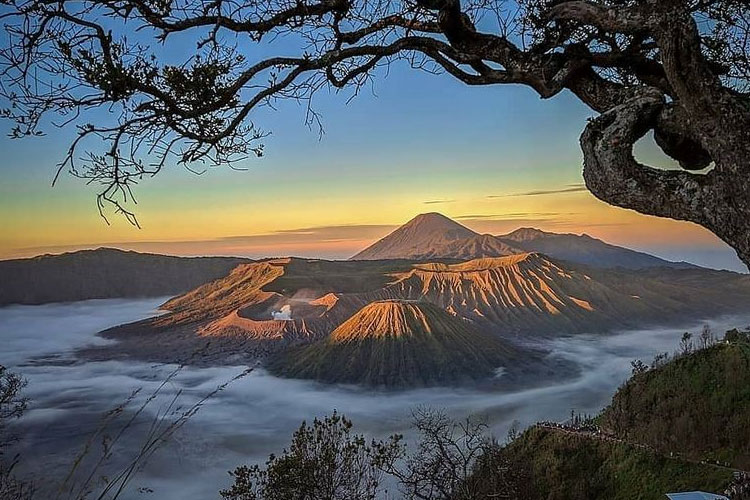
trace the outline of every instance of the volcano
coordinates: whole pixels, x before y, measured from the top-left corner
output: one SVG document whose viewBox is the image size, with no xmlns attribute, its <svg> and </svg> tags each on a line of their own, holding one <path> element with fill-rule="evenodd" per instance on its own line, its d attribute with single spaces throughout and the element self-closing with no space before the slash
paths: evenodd
<svg viewBox="0 0 750 500">
<path fill-rule="evenodd" d="M 500 236 L 479 235 L 439 214 L 424 214 L 375 245 L 365 260 L 329 261 L 314 259 L 282 258 L 242 263 L 225 276 L 165 302 L 166 314 L 102 331 L 102 337 L 122 340 L 135 355 L 173 362 L 175 354 L 200 352 L 200 362 L 255 360 L 293 349 L 273 363 L 283 375 L 331 381 L 390 386 L 425 386 L 486 377 L 512 357 L 507 342 L 527 349 L 528 339 L 675 323 L 746 310 L 750 299 L 750 282 L 745 275 L 698 268 L 669 267 L 652 255 L 645 268 L 633 269 L 646 261 L 636 252 L 607 244 L 584 235 L 557 235 L 527 228 L 505 236 L 513 245 L 499 246 Z M 441 255 L 432 259 L 377 259 L 384 254 L 396 256 L 401 250 L 420 255 Z M 578 253 L 582 260 L 599 261 L 603 266 L 581 265 L 571 261 Z M 522 251 L 533 245 L 545 246 L 545 253 Z M 551 257 L 551 253 L 563 253 L 567 259 Z M 496 381 L 504 385 L 516 375 Z M 484 257 L 465 259 L 474 253 Z"/>
<path fill-rule="evenodd" d="M 496 257 L 535 252 L 539 252 L 554 258 L 585 265 L 603 268 L 643 269 L 660 267 L 682 269 L 698 267 L 684 262 L 671 262 L 649 254 L 610 244 L 587 235 L 563 234 L 548 232 L 533 228 L 521 228 L 504 235 L 479 234 L 439 213 L 428 213 L 419 215 L 380 240 L 353 256 L 350 260 L 408 259 L 422 261 L 441 259 L 468 260 L 489 257 Z"/>
<path fill-rule="evenodd" d="M 417 299 L 430 302 L 485 329 L 512 334 L 535 335 L 565 332 L 569 333 L 610 328 L 614 325 L 628 325 L 632 318 L 656 320 L 675 315 L 684 310 L 687 300 L 695 301 L 697 297 L 688 297 L 685 290 L 639 278 L 630 274 L 621 276 L 613 272 L 579 269 L 564 264 L 540 253 L 526 253 L 502 257 L 482 258 L 455 264 L 433 263 L 415 264 L 412 269 L 399 275 L 397 280 L 375 292 L 363 295 L 366 300 L 387 299 Z M 684 300 L 675 300 L 679 293 Z"/>
<path fill-rule="evenodd" d="M 518 355 L 516 349 L 500 339 L 473 329 L 468 322 L 449 313 L 434 304 L 419 301 L 383 300 L 367 304 L 325 338 L 312 344 L 292 348 L 281 353 L 267 364 L 272 373 L 293 378 L 313 379 L 329 383 L 346 383 L 390 387 L 409 387 L 453 384 L 490 378 L 507 365 L 514 364 Z"/>
<path fill-rule="evenodd" d="M 257 341 L 313 342 L 325 337 L 369 303 L 387 300 L 428 302 L 471 324 L 473 328 L 508 338 L 555 335 L 638 327 L 644 324 L 666 323 L 700 315 L 732 312 L 745 309 L 750 295 L 750 283 L 744 275 L 701 269 L 677 269 L 655 268 L 649 270 L 603 269 L 573 265 L 538 253 L 520 253 L 502 257 L 486 257 L 463 262 L 365 261 L 327 261 L 300 259 L 277 259 L 240 265 L 228 275 L 168 301 L 162 307 L 172 312 L 145 321 L 160 331 L 186 328 L 213 339 L 228 337 Z M 278 316 L 280 311 L 289 311 L 284 320 Z"/>
<path fill-rule="evenodd" d="M 468 259 L 480 256 L 499 256 L 522 252 L 489 235 L 481 235 L 439 213 L 426 213 L 417 216 L 388 235 L 356 255 L 350 260 L 377 260 L 394 259 L 427 260 L 435 258 Z"/>
</svg>

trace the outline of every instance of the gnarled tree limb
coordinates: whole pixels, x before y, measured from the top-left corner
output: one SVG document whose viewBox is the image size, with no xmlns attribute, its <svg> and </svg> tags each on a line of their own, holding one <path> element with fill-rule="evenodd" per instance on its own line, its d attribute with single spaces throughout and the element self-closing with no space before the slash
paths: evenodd
<svg viewBox="0 0 750 500">
<path fill-rule="evenodd" d="M 581 136 L 581 145 L 584 155 L 583 175 L 587 188 L 598 198 L 610 204 L 650 215 L 694 222 L 708 228 L 736 249 L 743 260 L 750 259 L 750 234 L 743 229 L 750 218 L 750 192 L 747 183 L 727 182 L 727 178 L 714 170 L 704 173 L 692 173 L 682 170 L 664 170 L 640 164 L 633 156 L 633 147 L 654 125 L 665 106 L 662 96 L 651 89 L 645 89 L 641 94 L 591 120 Z"/>
</svg>

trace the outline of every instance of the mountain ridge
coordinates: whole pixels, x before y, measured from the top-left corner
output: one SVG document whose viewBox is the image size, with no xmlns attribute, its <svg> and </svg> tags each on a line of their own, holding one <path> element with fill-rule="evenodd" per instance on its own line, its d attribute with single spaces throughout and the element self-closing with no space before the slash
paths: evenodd
<svg viewBox="0 0 750 500">
<path fill-rule="evenodd" d="M 418 215 L 386 236 L 353 256 L 350 260 L 409 259 L 413 260 L 450 259 L 466 260 L 484 257 L 494 257 L 531 252 L 540 252 L 555 258 L 597 267 L 621 267 L 629 269 L 638 269 L 654 267 L 687 268 L 700 267 L 684 262 L 673 262 L 642 252 L 610 244 L 585 234 L 555 233 L 527 227 L 522 227 L 504 235 L 480 234 L 439 213 L 432 212 Z"/>
<path fill-rule="evenodd" d="M 673 262 L 642 252 L 604 242 L 585 233 L 578 235 L 571 233 L 555 233 L 524 227 L 503 235 L 495 236 L 499 239 L 528 252 L 541 252 L 556 258 L 598 267 L 621 267 L 629 269 L 636 269 L 666 267 L 682 269 L 697 268 L 701 267 L 685 262 Z"/>
<path fill-rule="evenodd" d="M 744 276 L 707 270 L 664 270 L 640 273 L 575 266 L 536 252 L 499 257 L 488 257 L 459 262 L 351 261 L 319 261 L 299 259 L 277 259 L 240 265 L 228 275 L 168 301 L 162 307 L 172 312 L 154 319 L 159 328 L 172 328 L 180 325 L 201 324 L 200 333 L 207 335 L 237 335 L 259 339 L 267 335 L 292 340 L 325 336 L 368 303 L 386 300 L 419 300 L 432 303 L 484 330 L 499 332 L 505 335 L 546 335 L 556 332 L 574 333 L 614 327 L 623 328 L 678 318 L 690 311 L 733 311 L 750 296 L 750 284 Z M 277 322 L 274 315 L 287 306 L 289 311 L 288 322 Z"/>
<path fill-rule="evenodd" d="M 88 350 L 88 356 L 98 359 L 112 357 L 112 353 L 157 362 L 173 362 L 184 357 L 194 363 L 208 365 L 241 362 L 255 362 L 291 345 L 315 342 L 329 334 L 370 303 L 387 300 L 428 302 L 464 322 L 471 328 L 513 343 L 527 344 L 543 337 L 671 324 L 745 310 L 750 300 L 750 276 L 697 268 L 692 270 L 657 268 L 646 271 L 593 268 L 569 263 L 536 252 L 458 262 L 452 261 L 415 262 L 400 260 L 370 261 L 331 261 L 291 258 L 251 262 L 237 266 L 228 275 L 202 285 L 163 304 L 165 314 L 101 332 L 103 337 L 120 341 L 113 345 Z"/>
<path fill-rule="evenodd" d="M 105 247 L 91 250 L 83 250 L 58 254 L 46 254 L 30 258 L 4 260 L 0 261 L 0 275 L 3 279 L 0 288 L 0 306 L 11 304 L 37 304 L 94 299 L 117 298 L 160 297 L 182 293 L 225 275 L 238 264 L 252 262 L 248 259 L 232 257 L 181 257 L 131 251 Z"/>
</svg>

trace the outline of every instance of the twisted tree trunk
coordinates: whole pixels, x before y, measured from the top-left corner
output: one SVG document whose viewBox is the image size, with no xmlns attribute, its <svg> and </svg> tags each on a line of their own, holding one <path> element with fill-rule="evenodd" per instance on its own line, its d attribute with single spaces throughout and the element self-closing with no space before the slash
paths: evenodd
<svg viewBox="0 0 750 500">
<path fill-rule="evenodd" d="M 664 78 L 671 91 L 672 99 L 667 103 L 663 90 L 644 86 L 617 106 L 612 107 L 590 122 L 581 137 L 584 160 L 584 179 L 587 187 L 598 198 L 608 203 L 651 215 L 693 222 L 707 228 L 736 250 L 740 259 L 750 267 L 750 104 L 747 97 L 726 87 L 707 62 L 701 48 L 701 39 L 695 20 L 682 3 L 674 0 L 650 0 L 643 3 L 640 11 L 610 11 L 586 2 L 569 2 L 565 16 L 583 18 L 599 26 L 614 22 L 619 30 L 632 33 L 646 27 L 658 46 Z M 663 170 L 640 164 L 633 156 L 633 145 L 650 130 L 654 130 L 656 141 L 665 152 L 680 163 L 682 170 Z"/>
<path fill-rule="evenodd" d="M 633 145 L 653 127 L 666 106 L 660 93 L 647 91 L 591 120 L 581 137 L 581 145 L 584 155 L 583 175 L 587 188 L 598 198 L 608 203 L 650 215 L 694 222 L 709 229 L 735 249 L 742 261 L 750 266 L 750 183 L 746 182 L 747 176 L 726 175 L 726 171 L 738 172 L 748 170 L 750 155 L 740 159 L 739 154 L 732 158 L 729 165 L 716 163 L 707 173 L 695 173 L 684 170 L 664 170 L 640 164 L 633 156 Z"/>
</svg>

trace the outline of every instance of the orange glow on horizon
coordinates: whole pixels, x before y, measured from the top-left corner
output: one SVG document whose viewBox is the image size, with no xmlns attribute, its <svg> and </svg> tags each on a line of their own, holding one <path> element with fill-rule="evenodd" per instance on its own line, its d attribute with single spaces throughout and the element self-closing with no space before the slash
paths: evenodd
<svg viewBox="0 0 750 500">
<path fill-rule="evenodd" d="M 385 200 L 378 192 L 362 194 L 361 200 L 349 195 L 317 199 L 292 197 L 266 201 L 260 206 L 229 200 L 226 205 L 205 206 L 196 204 L 183 210 L 165 209 L 151 211 L 147 205 L 143 210 L 144 228 L 139 231 L 118 219 L 109 227 L 87 206 L 74 207 L 72 213 L 38 213 L 34 211 L 7 215 L 2 223 L 6 230 L 0 237 L 0 258 L 15 258 L 106 246 L 138 251 L 179 255 L 230 255 L 257 258 L 275 256 L 293 256 L 336 259 L 348 258 L 420 213 L 437 211 L 480 233 L 503 234 L 521 227 L 533 227 L 551 232 L 586 234 L 613 244 L 644 250 L 663 247 L 706 248 L 723 249 L 727 246 L 708 231 L 694 224 L 647 216 L 607 205 L 581 189 L 564 187 L 559 190 L 499 195 L 492 193 L 478 194 L 474 187 L 455 192 L 395 193 Z"/>
</svg>

